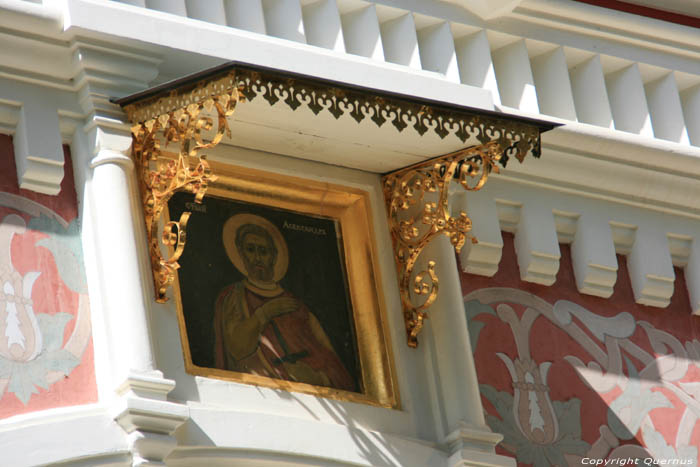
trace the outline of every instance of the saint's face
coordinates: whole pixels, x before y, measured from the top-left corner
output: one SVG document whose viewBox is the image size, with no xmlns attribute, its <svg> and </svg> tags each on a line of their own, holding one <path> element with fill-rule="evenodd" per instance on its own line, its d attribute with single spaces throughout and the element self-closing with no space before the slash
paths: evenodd
<svg viewBox="0 0 700 467">
<path fill-rule="evenodd" d="M 252 233 L 245 235 L 242 244 L 242 256 L 250 278 L 254 280 L 269 282 L 273 280 L 274 253 L 272 247 L 265 237 Z"/>
</svg>

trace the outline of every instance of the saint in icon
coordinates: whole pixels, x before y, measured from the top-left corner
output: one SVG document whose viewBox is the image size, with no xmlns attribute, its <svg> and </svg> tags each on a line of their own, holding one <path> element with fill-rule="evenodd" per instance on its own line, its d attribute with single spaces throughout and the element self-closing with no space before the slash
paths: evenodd
<svg viewBox="0 0 700 467">
<path fill-rule="evenodd" d="M 252 214 L 242 213 L 231 216 L 224 224 L 222 238 L 227 255 L 235 266 L 246 278 L 221 290 L 216 301 L 214 317 L 215 363 L 217 368 L 351 391 L 356 390 L 353 379 L 339 358 L 322 326 L 316 317 L 301 300 L 278 285 L 289 267 L 289 253 L 284 237 L 272 223 L 262 217 Z"/>
</svg>

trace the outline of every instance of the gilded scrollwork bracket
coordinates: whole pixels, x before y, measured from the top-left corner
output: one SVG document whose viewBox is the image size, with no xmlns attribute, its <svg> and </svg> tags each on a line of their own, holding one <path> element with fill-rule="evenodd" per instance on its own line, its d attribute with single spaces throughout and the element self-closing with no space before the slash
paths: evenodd
<svg viewBox="0 0 700 467">
<path fill-rule="evenodd" d="M 168 202 L 176 191 L 185 191 L 194 194 L 194 203 L 201 203 L 209 185 L 217 179 L 201 151 L 215 147 L 226 135 L 230 136 L 228 119 L 233 114 L 237 104 L 243 99 L 239 92 L 235 75 L 230 74 L 185 92 L 174 92 L 167 96 L 144 103 L 126 105 L 125 109 L 131 121 L 138 123 L 132 127 L 133 142 L 132 153 L 138 174 L 153 273 L 156 302 L 167 302 L 166 291 L 175 278 L 175 272 L 179 267 L 178 261 L 185 247 L 187 223 L 192 212 L 184 212 L 177 221 L 163 219 Z M 170 256 L 164 254 L 161 244 L 170 250 Z M 165 152 L 172 143 L 178 150 Z M 176 152 L 174 159 L 171 152 Z"/>
<path fill-rule="evenodd" d="M 383 177 L 383 187 L 392 238 L 408 345 L 415 348 L 418 344 L 418 336 L 428 315 L 429 307 L 438 299 L 439 279 L 435 271 L 436 261 L 427 259 L 425 268 L 417 272 L 418 260 L 427 245 L 435 238 L 441 235 L 447 235 L 458 254 L 467 240 L 477 244 L 477 239 L 470 234 L 472 221 L 463 210 L 456 216 L 450 215 L 449 198 L 449 188 L 452 183 L 457 183 L 468 191 L 480 190 L 485 184 L 490 173 L 499 173 L 499 164 L 504 165 L 504 154 L 514 146 L 506 146 L 503 140 L 495 140 L 447 154 L 388 174 Z M 522 162 L 526 152 L 516 151 L 516 158 Z M 535 155 L 539 157 L 539 136 L 537 142 Z"/>
</svg>

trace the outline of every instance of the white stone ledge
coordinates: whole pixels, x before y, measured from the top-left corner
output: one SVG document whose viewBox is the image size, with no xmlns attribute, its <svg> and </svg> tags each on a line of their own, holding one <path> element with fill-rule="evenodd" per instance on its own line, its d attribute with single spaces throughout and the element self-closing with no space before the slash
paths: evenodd
<svg viewBox="0 0 700 467">
<path fill-rule="evenodd" d="M 51 464 L 81 465 L 79 459 L 87 465 L 101 465 L 109 461 L 122 460 L 129 455 L 124 433 L 103 407 L 96 405 L 87 406 L 53 409 L 13 417 L 0 421 L 0 449 L 3 465 L 18 467 Z"/>
<path fill-rule="evenodd" d="M 191 407 L 191 419 L 175 434 L 180 444 L 168 458 L 168 466 L 181 466 L 200 465 L 217 466 L 231 465 L 232 460 L 247 461 L 252 465 L 263 464 L 263 460 L 285 461 L 292 464 L 315 465 L 360 465 L 364 466 L 395 465 L 420 467 L 445 465 L 448 454 L 434 444 L 421 440 L 374 431 L 355 426 L 353 420 L 344 418 L 341 412 L 335 412 L 341 424 L 332 424 L 268 414 L 234 411 L 211 407 Z M 304 437 L 289 436 L 290 433 L 304 433 Z M 234 425 L 229 420 L 237 420 Z M 328 410 L 334 411 L 329 405 Z"/>
</svg>

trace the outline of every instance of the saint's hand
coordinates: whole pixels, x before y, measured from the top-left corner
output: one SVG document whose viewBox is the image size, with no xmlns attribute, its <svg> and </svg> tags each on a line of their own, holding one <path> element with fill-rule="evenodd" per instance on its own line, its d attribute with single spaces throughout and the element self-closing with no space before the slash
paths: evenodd
<svg viewBox="0 0 700 467">
<path fill-rule="evenodd" d="M 255 313 L 260 318 L 261 322 L 265 324 L 275 317 L 295 311 L 299 308 L 299 301 L 290 297 L 280 297 L 267 302 L 258 308 Z"/>
</svg>

